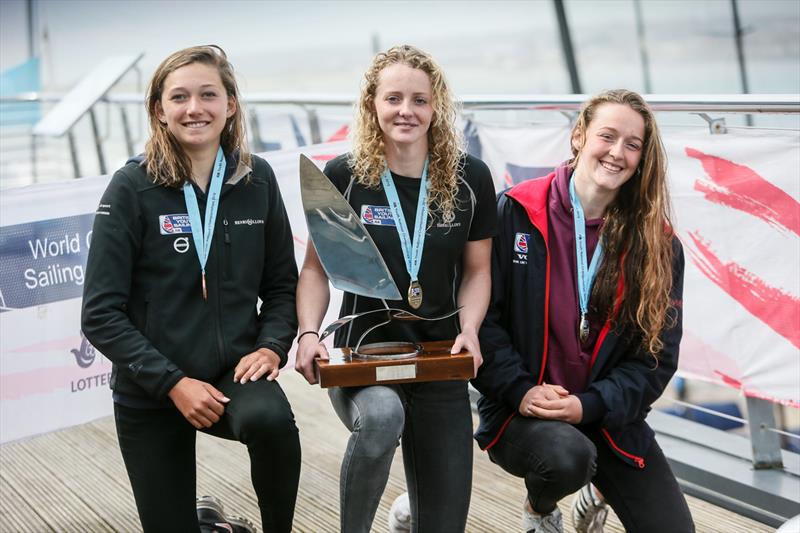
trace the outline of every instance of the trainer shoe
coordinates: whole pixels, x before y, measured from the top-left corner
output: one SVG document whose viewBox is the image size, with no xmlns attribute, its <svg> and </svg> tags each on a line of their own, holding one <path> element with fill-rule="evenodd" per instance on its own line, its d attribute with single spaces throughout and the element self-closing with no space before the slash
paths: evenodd
<svg viewBox="0 0 800 533">
<path fill-rule="evenodd" d="M 408 494 L 406 491 L 395 499 L 390 509 L 388 519 L 389 533 L 409 533 L 411 530 L 411 514 Z"/>
<path fill-rule="evenodd" d="M 603 533 L 608 513 L 608 506 L 604 501 L 595 497 L 591 484 L 587 484 L 581 488 L 574 498 L 572 505 L 572 514 L 573 526 L 577 533 Z"/>
<path fill-rule="evenodd" d="M 196 506 L 199 524 L 202 532 L 225 533 L 256 533 L 256 529 L 253 523 L 246 519 L 236 516 L 226 516 L 221 501 L 213 496 L 204 496 L 196 500 Z"/>
<path fill-rule="evenodd" d="M 526 533 L 563 533 L 562 516 L 560 511 L 557 506 L 550 514 L 540 515 L 528 511 L 527 506 L 523 507 L 522 521 L 523 531 Z"/>
</svg>

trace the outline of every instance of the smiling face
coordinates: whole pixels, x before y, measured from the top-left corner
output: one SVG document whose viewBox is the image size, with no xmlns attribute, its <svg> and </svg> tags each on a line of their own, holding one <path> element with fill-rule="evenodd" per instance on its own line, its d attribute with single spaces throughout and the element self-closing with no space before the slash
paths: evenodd
<svg viewBox="0 0 800 533">
<path fill-rule="evenodd" d="M 574 172 L 576 186 L 605 195 L 615 196 L 621 187 L 634 175 L 641 159 L 645 135 L 645 124 L 643 116 L 627 105 L 612 103 L 605 103 L 597 107 L 591 121 L 583 133 L 575 132 L 572 139 L 573 146 L 578 154 L 578 162 Z"/>
<path fill-rule="evenodd" d="M 384 142 L 408 147 L 413 146 L 423 147 L 427 152 L 428 132 L 433 114 L 431 81 L 424 71 L 410 67 L 404 64 L 397 63 L 388 66 L 380 72 L 375 95 L 375 110 L 380 128 L 383 134 Z"/>
<path fill-rule="evenodd" d="M 218 71 L 212 66 L 197 62 L 175 69 L 164 80 L 161 98 L 157 107 L 158 118 L 187 152 L 197 152 L 207 150 L 216 150 L 227 121 L 235 112 L 235 102 L 227 94 Z"/>
</svg>

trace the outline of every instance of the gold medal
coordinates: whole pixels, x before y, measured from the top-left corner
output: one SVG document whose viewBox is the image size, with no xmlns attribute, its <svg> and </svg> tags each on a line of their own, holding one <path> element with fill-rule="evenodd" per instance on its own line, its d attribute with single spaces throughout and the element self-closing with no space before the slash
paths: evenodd
<svg viewBox="0 0 800 533">
<path fill-rule="evenodd" d="M 408 289 L 408 302 L 410 306 L 414 309 L 418 309 L 422 304 L 423 298 L 423 294 L 421 286 L 418 281 L 412 281 Z"/>
</svg>

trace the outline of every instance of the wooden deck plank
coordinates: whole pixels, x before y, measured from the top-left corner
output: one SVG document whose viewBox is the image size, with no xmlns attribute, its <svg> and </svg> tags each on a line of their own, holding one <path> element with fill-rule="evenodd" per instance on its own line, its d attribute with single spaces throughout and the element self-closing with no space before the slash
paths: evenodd
<svg viewBox="0 0 800 533">
<path fill-rule="evenodd" d="M 124 466 L 117 446 L 113 419 L 108 417 L 89 424 L 5 445 L 0 450 L 0 532 L 103 532 L 108 531 L 133 532 L 140 528 Z M 297 533 L 324 533 L 338 531 L 338 483 L 340 464 L 349 434 L 334 412 L 324 390 L 306 385 L 298 374 L 286 371 L 279 379 L 291 402 L 300 432 L 303 460 L 294 527 Z M 249 461 L 246 448 L 240 444 L 199 434 L 197 447 L 198 469 L 197 495 L 212 494 L 223 500 L 228 512 L 244 516 L 259 525 L 259 513 L 249 474 Z M 523 483 L 494 465 L 476 446 L 474 450 L 473 490 L 467 531 L 477 533 L 513 533 L 519 531 L 521 506 L 525 495 Z M 774 529 L 690 497 L 688 501 L 700 533 L 767 532 Z M 373 526 L 373 532 L 386 532 L 389 507 L 395 498 L 406 490 L 401 455 L 399 448 Z M 571 496 L 560 502 L 566 531 L 572 531 L 569 513 Z M 612 513 L 606 526 L 606 532 L 623 532 L 620 523 Z"/>
</svg>

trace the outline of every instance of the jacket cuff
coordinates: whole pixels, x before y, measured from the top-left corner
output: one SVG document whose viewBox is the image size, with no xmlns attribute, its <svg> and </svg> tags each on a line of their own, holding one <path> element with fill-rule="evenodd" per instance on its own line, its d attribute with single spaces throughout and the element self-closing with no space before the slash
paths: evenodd
<svg viewBox="0 0 800 533">
<path fill-rule="evenodd" d="M 518 412 L 520 403 L 522 399 L 528 391 L 536 385 L 535 381 L 525 379 L 527 380 L 521 380 L 511 386 L 506 393 L 507 402 L 508 401 L 514 413 Z"/>
<path fill-rule="evenodd" d="M 592 390 L 586 392 L 577 394 L 576 396 L 581 403 L 583 412 L 580 424 L 588 424 L 599 421 L 604 417 L 608 410 L 603 401 L 601 395 L 596 391 Z"/>
<path fill-rule="evenodd" d="M 266 348 L 273 351 L 278 355 L 280 359 L 279 368 L 283 368 L 287 364 L 288 360 L 288 355 L 286 350 L 282 346 L 277 343 L 270 340 L 265 340 L 260 342 L 256 345 L 255 349 Z"/>
<path fill-rule="evenodd" d="M 156 395 L 156 400 L 168 400 L 168 394 L 181 379 L 186 376 L 181 370 L 174 366 L 174 370 L 169 371 L 161 385 Z"/>
</svg>

